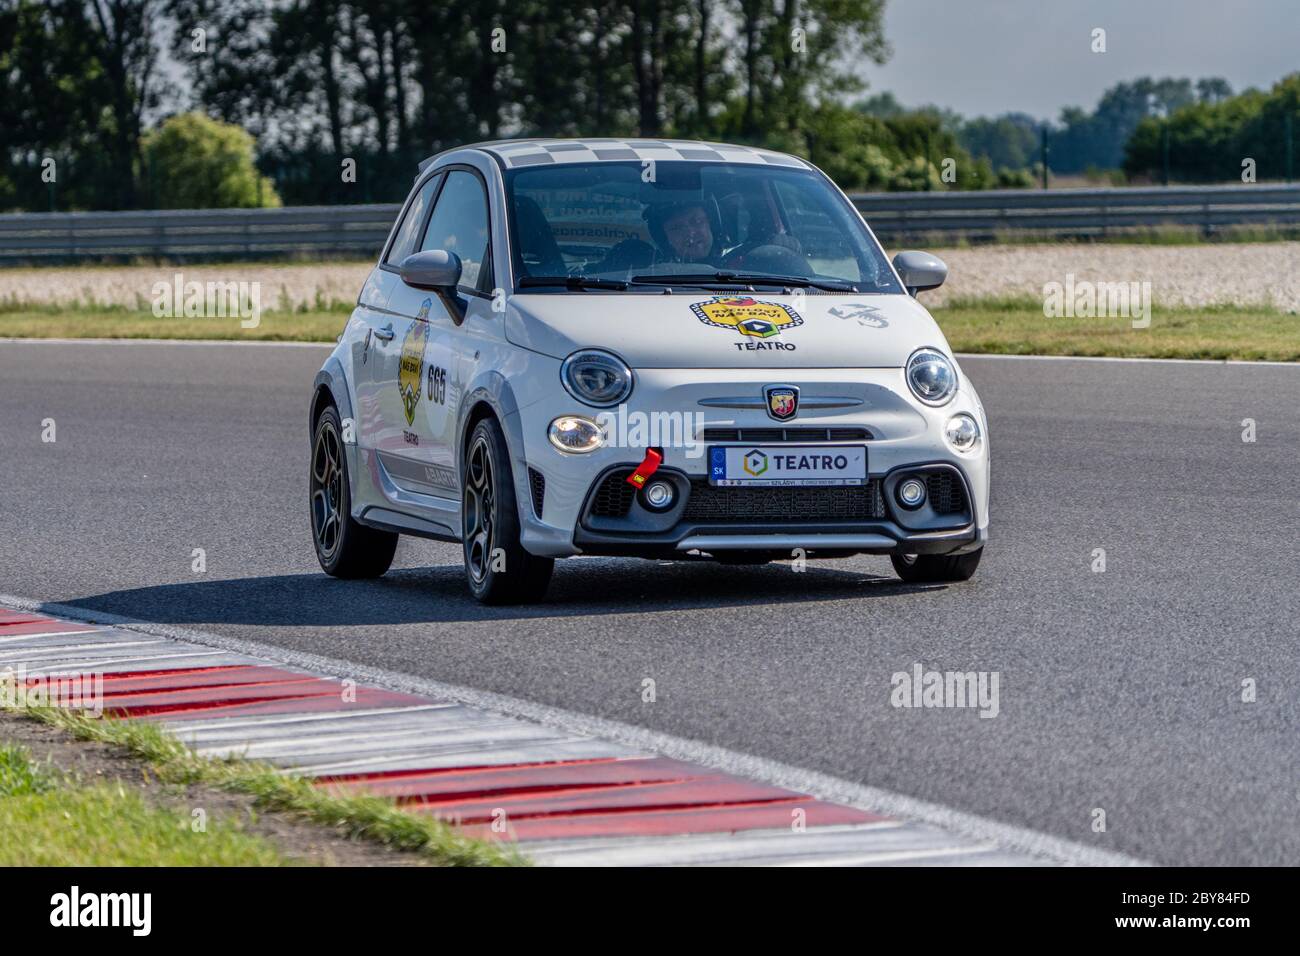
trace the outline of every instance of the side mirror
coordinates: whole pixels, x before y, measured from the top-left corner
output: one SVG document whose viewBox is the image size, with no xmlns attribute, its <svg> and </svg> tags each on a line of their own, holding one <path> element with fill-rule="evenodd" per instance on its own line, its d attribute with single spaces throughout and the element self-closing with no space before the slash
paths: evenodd
<svg viewBox="0 0 1300 956">
<path fill-rule="evenodd" d="M 461 277 L 462 265 L 460 258 L 453 252 L 440 249 L 414 253 L 408 256 L 401 262 L 399 269 L 400 277 L 405 284 L 417 289 L 428 290 L 453 295 Z"/>
<path fill-rule="evenodd" d="M 897 254 L 892 261 L 910 295 L 915 296 L 918 292 L 936 288 L 942 285 L 946 279 L 948 271 L 946 264 L 934 255 L 919 251 L 905 251 Z"/>
</svg>

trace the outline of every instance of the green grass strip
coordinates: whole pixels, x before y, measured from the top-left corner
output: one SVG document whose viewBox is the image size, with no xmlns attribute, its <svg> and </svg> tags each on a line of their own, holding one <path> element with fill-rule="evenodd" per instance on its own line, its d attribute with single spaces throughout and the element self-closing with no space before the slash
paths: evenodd
<svg viewBox="0 0 1300 956">
<path fill-rule="evenodd" d="M 454 827 L 429 815 L 404 811 L 392 799 L 370 795 L 345 795 L 314 785 L 309 779 L 285 774 L 268 765 L 236 758 L 217 760 L 196 755 L 157 724 L 141 721 L 90 717 L 73 711 L 47 707 L 26 707 L 10 711 L 55 726 L 83 739 L 117 746 L 148 763 L 161 781 L 174 784 L 203 784 L 252 796 L 257 809 L 285 813 L 343 832 L 351 837 L 370 840 L 397 849 L 420 853 L 435 864 L 453 866 L 512 866 L 529 864 L 515 847 L 462 836 Z"/>
<path fill-rule="evenodd" d="M 1045 317 L 1042 303 L 1018 298 L 959 300 L 931 311 L 954 351 L 969 353 L 1186 359 L 1300 361 L 1300 317 L 1264 307 L 1210 306 L 1199 308 L 1153 306 L 1149 328 L 1132 328 L 1132 319 L 1121 317 Z"/>
<path fill-rule="evenodd" d="M 200 831 L 193 828 L 191 817 L 178 810 L 151 805 L 137 790 L 118 784 L 100 782 L 84 786 L 72 778 L 33 761 L 25 748 L 0 744 L 0 830 L 7 838 L 0 841 L 0 866 L 282 866 L 296 863 L 265 839 L 243 831 L 237 822 L 218 817 L 206 820 Z"/>
</svg>

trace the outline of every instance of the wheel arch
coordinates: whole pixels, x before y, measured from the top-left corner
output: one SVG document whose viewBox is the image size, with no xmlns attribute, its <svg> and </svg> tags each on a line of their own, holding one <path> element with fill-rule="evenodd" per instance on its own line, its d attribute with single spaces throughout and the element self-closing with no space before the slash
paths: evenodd
<svg viewBox="0 0 1300 956">
<path fill-rule="evenodd" d="M 350 420 L 355 424 L 355 417 L 347 378 L 342 364 L 336 355 L 332 355 L 316 376 L 309 411 L 309 449 L 315 438 L 316 423 L 326 407 L 332 403 L 337 410 L 341 423 Z M 352 442 L 344 441 L 344 453 L 347 463 L 347 478 L 354 518 L 360 514 L 368 500 L 359 470 L 361 466 L 354 427 Z"/>
<path fill-rule="evenodd" d="M 340 419 L 351 418 L 355 419 L 347 379 L 341 362 L 336 357 L 332 356 L 317 374 L 315 379 L 309 414 L 309 430 L 314 430 L 317 419 L 327 404 L 332 402 L 339 411 Z"/>
<path fill-rule="evenodd" d="M 458 470 L 462 467 L 469 440 L 475 426 L 486 417 L 495 417 L 505 434 L 513 466 L 517 462 L 524 464 L 522 427 L 519 419 L 517 402 L 513 390 L 505 377 L 495 370 L 485 372 L 468 385 L 465 392 L 465 397 L 460 406 L 456 461 Z"/>
<path fill-rule="evenodd" d="M 527 464 L 522 426 L 515 394 L 508 381 L 499 371 L 485 370 L 483 374 L 470 383 L 460 407 L 460 423 L 457 433 L 458 438 L 455 451 L 457 474 L 462 474 L 471 435 L 479 422 L 489 417 L 494 418 L 501 428 L 508 448 L 513 482 L 521 523 L 531 520 L 531 511 L 525 506 L 530 500 L 527 482 Z"/>
<path fill-rule="evenodd" d="M 500 425 L 500 418 L 494 406 L 487 400 L 480 397 L 470 409 L 466 416 L 458 448 L 458 461 L 463 461 L 464 456 L 468 453 L 470 440 L 478 423 L 489 418 L 496 419 Z"/>
</svg>

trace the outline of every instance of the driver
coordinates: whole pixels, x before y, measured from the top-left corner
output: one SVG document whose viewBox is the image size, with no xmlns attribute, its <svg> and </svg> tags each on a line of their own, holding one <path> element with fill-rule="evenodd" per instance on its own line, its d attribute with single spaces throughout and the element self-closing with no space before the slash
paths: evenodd
<svg viewBox="0 0 1300 956">
<path fill-rule="evenodd" d="M 721 267 L 724 248 L 718 240 L 719 230 L 705 200 L 692 198 L 675 202 L 649 203 L 642 212 L 653 245 L 638 238 L 629 238 L 614 246 L 604 261 L 596 265 L 592 271 L 597 273 L 645 271 L 658 263 L 696 263 L 716 268 Z"/>
<path fill-rule="evenodd" d="M 659 249 L 658 261 L 701 262 L 716 266 L 720 264 L 722 249 L 716 248 L 712 220 L 703 201 L 688 200 L 683 202 L 648 206 L 644 213 L 651 235 Z"/>
</svg>

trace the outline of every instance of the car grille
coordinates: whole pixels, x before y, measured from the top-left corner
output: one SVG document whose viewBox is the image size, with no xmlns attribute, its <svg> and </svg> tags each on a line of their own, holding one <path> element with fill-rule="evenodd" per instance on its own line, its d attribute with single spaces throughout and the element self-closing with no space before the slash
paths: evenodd
<svg viewBox="0 0 1300 956">
<path fill-rule="evenodd" d="M 545 487 L 545 477 L 535 469 L 529 468 L 528 472 L 532 501 L 535 515 L 541 520 L 543 514 Z"/>
<path fill-rule="evenodd" d="M 948 471 L 932 472 L 927 475 L 927 490 L 931 507 L 936 514 L 950 514 L 963 512 L 967 509 L 963 485 L 957 476 Z"/>
<path fill-rule="evenodd" d="M 830 428 L 810 427 L 764 427 L 724 428 L 714 427 L 703 429 L 702 436 L 704 442 L 739 442 L 748 443 L 771 442 L 800 442 L 807 443 L 869 441 L 874 437 L 869 429 L 858 427 L 834 427 Z"/>
<path fill-rule="evenodd" d="M 778 519 L 783 524 L 835 521 L 869 520 L 887 517 L 880 480 L 872 478 L 863 486 L 805 487 L 714 487 L 706 479 L 691 479 L 691 493 L 682 517 L 683 522 L 737 522 Z M 593 498 L 590 515 L 599 518 L 621 518 L 629 513 L 637 490 L 625 481 L 632 469 L 621 469 L 610 474 L 602 481 Z"/>
<path fill-rule="evenodd" d="M 632 469 L 622 469 L 609 474 L 600 485 L 593 500 L 590 513 L 593 517 L 616 518 L 625 516 L 629 511 L 637 490 L 625 480 L 632 473 Z"/>
<path fill-rule="evenodd" d="M 885 509 L 879 479 L 872 479 L 862 486 L 804 487 L 773 486 L 748 488 L 742 487 L 714 487 L 703 479 L 693 479 L 691 496 L 686 505 L 683 520 L 697 522 L 738 522 L 776 519 L 783 524 L 834 521 L 870 520 L 885 517 Z"/>
</svg>

